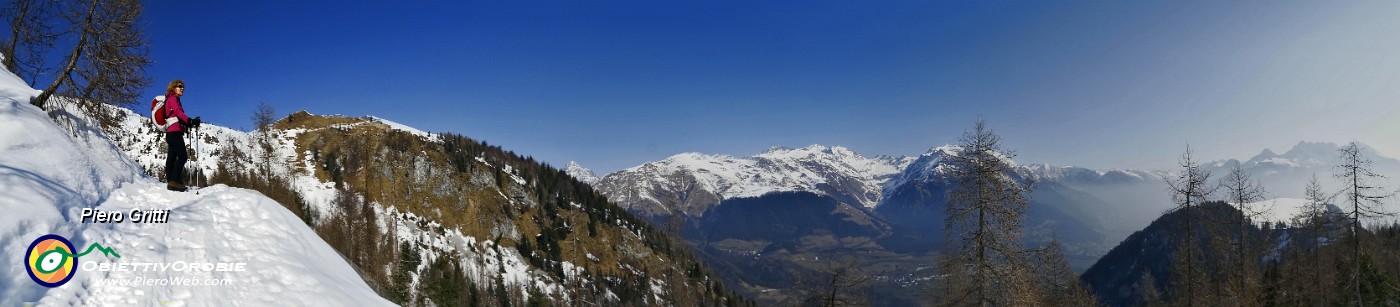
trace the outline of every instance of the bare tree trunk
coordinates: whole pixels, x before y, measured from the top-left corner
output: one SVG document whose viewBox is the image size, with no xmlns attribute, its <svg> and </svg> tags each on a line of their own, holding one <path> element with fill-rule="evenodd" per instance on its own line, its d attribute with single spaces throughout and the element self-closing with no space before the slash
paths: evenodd
<svg viewBox="0 0 1400 307">
<path fill-rule="evenodd" d="M 826 264 L 822 272 L 822 292 L 820 296 L 820 305 L 829 307 L 844 306 L 859 306 L 867 303 L 863 296 L 852 293 L 870 281 L 872 277 L 859 271 L 858 263 L 852 258 L 838 261 L 833 261 Z"/>
<path fill-rule="evenodd" d="M 0 51 L 4 56 L 3 64 L 5 68 L 24 79 L 32 86 L 45 61 L 44 53 L 53 47 L 53 42 L 57 39 L 57 34 L 52 32 L 50 24 L 57 3 L 50 0 L 14 0 L 0 14 L 6 16 L 13 16 L 8 20 L 11 27 L 11 40 L 6 44 L 0 45 Z"/>
<path fill-rule="evenodd" d="M 1234 220 L 1237 231 L 1235 254 L 1235 264 L 1236 291 L 1239 299 L 1238 304 L 1249 306 L 1254 305 L 1255 300 L 1249 299 L 1251 290 L 1249 286 L 1249 269 L 1254 266 L 1246 260 L 1252 257 L 1248 254 L 1251 245 L 1247 233 L 1251 219 L 1260 214 L 1249 209 L 1247 204 L 1262 200 L 1266 193 L 1260 184 L 1249 175 L 1242 167 L 1241 163 L 1237 162 L 1232 165 L 1231 172 L 1221 181 L 1221 186 L 1227 189 L 1231 201 L 1235 202 L 1240 212 L 1240 216 Z"/>
<path fill-rule="evenodd" d="M 47 101 L 57 90 L 61 84 L 70 80 L 70 75 L 76 68 L 82 52 L 88 43 L 88 38 L 92 30 L 94 18 L 98 5 L 98 0 L 92 0 L 89 5 L 86 15 L 83 20 L 78 42 L 70 53 L 65 64 L 57 75 L 57 79 L 52 83 L 36 97 L 30 103 L 40 108 L 44 108 Z"/>
<path fill-rule="evenodd" d="M 1317 238 L 1322 235 L 1323 228 L 1329 224 L 1331 216 L 1326 204 L 1330 201 L 1331 196 L 1325 195 L 1315 173 L 1304 190 L 1308 201 L 1300 221 L 1307 231 L 1307 242 L 1303 245 L 1304 251 L 1303 256 L 1306 257 L 1308 278 L 1302 284 L 1308 288 L 1307 294 L 1313 303 L 1308 305 L 1318 306 L 1322 304 L 1322 293 L 1319 286 L 1322 282 L 1321 272 L 1322 266 L 1319 254 Z"/>
<path fill-rule="evenodd" d="M 20 38 L 24 36 L 25 25 L 23 24 L 30 15 L 33 2 L 32 0 L 21 0 L 14 3 L 13 12 L 16 15 L 11 19 L 12 33 L 10 42 L 2 46 L 4 50 L 0 50 L 0 55 L 4 56 L 3 63 L 4 67 L 9 71 L 18 73 L 18 66 L 15 59 L 16 55 L 16 49 L 20 42 Z"/>
<path fill-rule="evenodd" d="M 1344 192 L 1352 203 L 1351 211 L 1346 214 L 1350 216 L 1350 234 L 1352 241 L 1353 270 L 1351 274 L 1353 293 L 1357 304 L 1362 304 L 1362 297 L 1360 287 L 1361 262 L 1360 235 L 1362 230 L 1361 219 L 1391 216 L 1395 214 L 1382 211 L 1380 207 L 1384 199 L 1394 196 L 1398 192 L 1384 192 L 1379 190 L 1383 188 L 1373 181 L 1386 177 L 1371 170 L 1372 161 L 1364 157 L 1358 144 L 1354 142 L 1339 149 L 1343 165 L 1339 165 L 1340 171 L 1336 176 L 1350 183 Z"/>
<path fill-rule="evenodd" d="M 1200 208 L 1199 204 L 1205 200 L 1206 196 L 1212 193 L 1215 189 L 1207 189 L 1205 185 L 1210 175 L 1208 171 L 1202 169 L 1193 158 L 1190 146 L 1178 162 L 1184 171 L 1175 178 L 1164 178 L 1168 185 L 1173 198 L 1177 205 L 1173 210 L 1185 210 L 1186 219 L 1184 228 L 1186 236 L 1184 240 L 1185 258 L 1183 258 L 1185 271 L 1178 274 L 1177 278 L 1184 278 L 1181 282 L 1186 289 L 1186 306 L 1195 306 L 1196 291 L 1195 286 L 1199 281 L 1196 273 L 1197 265 L 1195 224 L 1197 224 L 1195 213 Z"/>
<path fill-rule="evenodd" d="M 54 80 L 30 103 L 43 108 L 54 95 L 65 95 L 83 102 L 82 107 L 97 118 L 104 127 L 115 126 L 117 118 L 95 108 L 97 104 L 129 105 L 134 103 L 142 88 L 149 85 L 150 79 L 145 74 L 145 70 L 151 63 L 147 55 L 147 43 L 140 29 L 138 20 L 142 12 L 142 4 L 137 0 L 91 0 L 84 3 L 61 3 L 64 19 L 66 23 L 66 33 L 73 33 L 77 36 L 72 49 L 60 67 L 54 71 Z"/>
<path fill-rule="evenodd" d="M 1046 306 L 1094 306 L 1098 305 L 1094 297 L 1081 281 L 1065 259 L 1060 242 L 1057 237 L 1037 251 L 1034 263 L 1036 267 L 1039 291 L 1041 296 L 1036 304 Z"/>
<path fill-rule="evenodd" d="M 1351 193 L 1353 207 L 1352 214 L 1352 221 L 1350 231 L 1352 241 L 1353 253 L 1352 251 L 1354 265 L 1352 273 L 1353 287 L 1355 295 L 1356 304 L 1360 305 L 1362 301 L 1360 286 L 1360 272 L 1361 267 L 1360 254 L 1360 208 L 1361 198 L 1359 177 L 1357 164 L 1352 163 L 1349 170 L 1352 181 L 1353 193 Z M 1352 152 L 1352 157 L 1356 156 L 1356 152 Z M 1357 161 L 1354 157 L 1351 161 Z"/>
</svg>

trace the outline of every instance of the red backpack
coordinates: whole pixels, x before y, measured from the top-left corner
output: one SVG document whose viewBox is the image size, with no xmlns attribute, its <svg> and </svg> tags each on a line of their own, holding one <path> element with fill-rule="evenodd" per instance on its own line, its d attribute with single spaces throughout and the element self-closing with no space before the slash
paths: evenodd
<svg viewBox="0 0 1400 307">
<path fill-rule="evenodd" d="M 174 117 L 168 117 L 166 114 L 166 110 L 165 106 L 166 96 L 162 95 L 154 98 L 151 109 L 151 122 L 158 130 L 157 132 L 163 133 L 173 124 L 179 120 Z"/>
</svg>

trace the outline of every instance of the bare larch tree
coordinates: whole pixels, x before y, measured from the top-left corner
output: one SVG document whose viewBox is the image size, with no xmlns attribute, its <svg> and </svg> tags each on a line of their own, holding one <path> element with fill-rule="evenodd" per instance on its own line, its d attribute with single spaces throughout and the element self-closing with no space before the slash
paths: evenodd
<svg viewBox="0 0 1400 307">
<path fill-rule="evenodd" d="M 1299 283 L 1304 288 L 1299 291 L 1307 300 L 1302 303 L 1312 306 L 1319 306 L 1324 303 L 1322 286 L 1325 282 L 1322 276 L 1323 264 L 1319 255 L 1319 238 L 1325 235 L 1333 221 L 1334 215 L 1328 207 L 1335 195 L 1325 192 L 1318 180 L 1317 175 L 1313 174 L 1305 188 L 1305 195 L 1306 201 L 1297 216 L 1293 217 L 1293 224 L 1304 232 L 1303 239 L 1299 239 L 1303 265 L 1293 265 L 1303 271 L 1295 277 L 1304 281 Z"/>
<path fill-rule="evenodd" d="M 1169 191 L 1175 205 L 1171 210 L 1176 211 L 1184 210 L 1185 220 L 1183 225 L 1185 236 L 1180 252 L 1183 268 L 1177 272 L 1176 277 L 1179 290 L 1184 290 L 1184 297 L 1179 296 L 1174 299 L 1179 301 L 1184 298 L 1186 306 L 1195 306 L 1196 286 L 1204 281 L 1198 271 L 1202 269 L 1198 258 L 1200 253 L 1196 249 L 1197 236 L 1195 232 L 1198 217 L 1194 216 L 1201 204 L 1205 202 L 1208 195 L 1214 192 L 1215 188 L 1207 186 L 1210 174 L 1207 170 L 1202 169 L 1194 159 L 1189 145 L 1187 149 L 1180 159 L 1181 173 L 1163 178 L 1169 186 Z"/>
<path fill-rule="evenodd" d="M 960 140 L 960 152 L 949 157 L 951 164 L 950 177 L 953 182 L 948 193 L 946 233 L 951 247 L 950 256 L 944 260 L 944 275 L 949 277 L 938 295 L 950 305 L 1004 306 L 1033 304 L 1036 297 L 1034 279 L 1026 263 L 1026 252 L 1018 247 L 1022 221 L 1027 209 L 1027 195 L 1030 190 L 1029 179 L 1017 180 L 1009 161 L 1014 155 L 1001 149 L 999 136 L 986 126 L 985 121 L 979 119 L 972 131 L 964 133 Z"/>
<path fill-rule="evenodd" d="M 811 288 L 818 291 L 812 291 L 821 307 L 855 306 L 861 306 L 868 305 L 868 299 L 858 291 L 874 278 L 861 271 L 859 264 L 853 257 L 839 260 L 830 261 L 822 265 L 820 271 L 816 272 L 816 279 Z"/>
<path fill-rule="evenodd" d="M 1041 297 L 1037 304 L 1044 306 L 1094 306 L 1098 305 L 1093 295 L 1070 266 L 1064 255 L 1062 245 L 1057 237 L 1049 242 L 1042 248 L 1034 252 L 1033 266 L 1037 268 L 1037 281 L 1039 285 Z"/>
<path fill-rule="evenodd" d="M 1350 210 L 1345 212 L 1347 219 L 1352 246 L 1352 255 L 1353 269 L 1350 276 L 1352 289 L 1358 304 L 1362 302 L 1360 282 L 1361 266 L 1361 250 L 1360 237 L 1363 219 L 1371 219 L 1394 215 L 1381 209 L 1382 201 L 1395 195 L 1396 191 L 1386 191 L 1379 181 L 1383 181 L 1386 177 L 1372 171 L 1372 161 L 1364 155 L 1358 143 L 1353 142 L 1339 149 L 1342 164 L 1337 167 L 1338 171 L 1336 175 L 1345 185 L 1340 195 L 1351 204 Z"/>
<path fill-rule="evenodd" d="M 1241 162 L 1233 162 L 1229 173 L 1222 180 L 1220 184 L 1227 192 L 1229 201 L 1234 203 L 1241 213 L 1237 218 L 1233 219 L 1237 231 L 1234 245 L 1235 249 L 1234 270 L 1234 291 L 1238 299 L 1236 303 L 1246 306 L 1257 305 L 1251 294 L 1255 292 L 1249 272 L 1257 266 L 1249 261 L 1254 258 L 1254 240 L 1249 237 L 1248 230 L 1253 218 L 1260 216 L 1262 211 L 1258 208 L 1251 208 L 1250 204 L 1263 200 L 1267 193 L 1257 180 L 1251 178 L 1250 174 L 1244 170 Z"/>
<path fill-rule="evenodd" d="M 272 137 L 271 126 L 276 120 L 276 114 L 273 106 L 260 100 L 250 118 L 254 125 L 254 138 L 257 144 L 262 150 L 262 154 L 260 158 L 265 162 L 260 164 L 265 166 L 264 172 L 270 174 L 274 150 Z"/>
</svg>

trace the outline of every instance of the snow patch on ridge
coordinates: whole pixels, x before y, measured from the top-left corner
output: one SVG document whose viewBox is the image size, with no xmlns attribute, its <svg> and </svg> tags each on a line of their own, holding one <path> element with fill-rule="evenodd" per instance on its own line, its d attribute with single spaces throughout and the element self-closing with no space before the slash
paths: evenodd
<svg viewBox="0 0 1400 307">
<path fill-rule="evenodd" d="M 440 136 L 436 134 L 429 133 L 412 127 L 382 118 L 374 116 L 364 116 L 362 119 L 373 122 L 384 124 L 390 127 L 391 129 L 403 131 L 426 139 L 431 142 L 437 142 L 441 141 Z"/>
<path fill-rule="evenodd" d="M 1258 215 L 1251 217 L 1255 224 L 1264 223 L 1272 223 L 1281 222 L 1289 225 L 1293 225 L 1293 219 L 1303 214 L 1310 201 L 1305 199 L 1287 198 L 1277 198 L 1251 203 L 1247 203 L 1242 207 L 1236 203 L 1231 203 L 1231 205 L 1248 213 L 1253 213 Z"/>
</svg>

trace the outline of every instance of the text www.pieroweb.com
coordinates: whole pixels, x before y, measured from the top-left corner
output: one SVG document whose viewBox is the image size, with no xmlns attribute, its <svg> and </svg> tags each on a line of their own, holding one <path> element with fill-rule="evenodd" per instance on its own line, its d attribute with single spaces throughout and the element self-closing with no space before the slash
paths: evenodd
<svg viewBox="0 0 1400 307">
<path fill-rule="evenodd" d="M 132 286 L 219 286 L 230 285 L 234 283 L 233 279 L 225 278 L 194 278 L 178 276 L 169 276 L 171 277 L 149 278 L 143 277 L 98 279 L 96 283 L 107 285 Z"/>
</svg>

